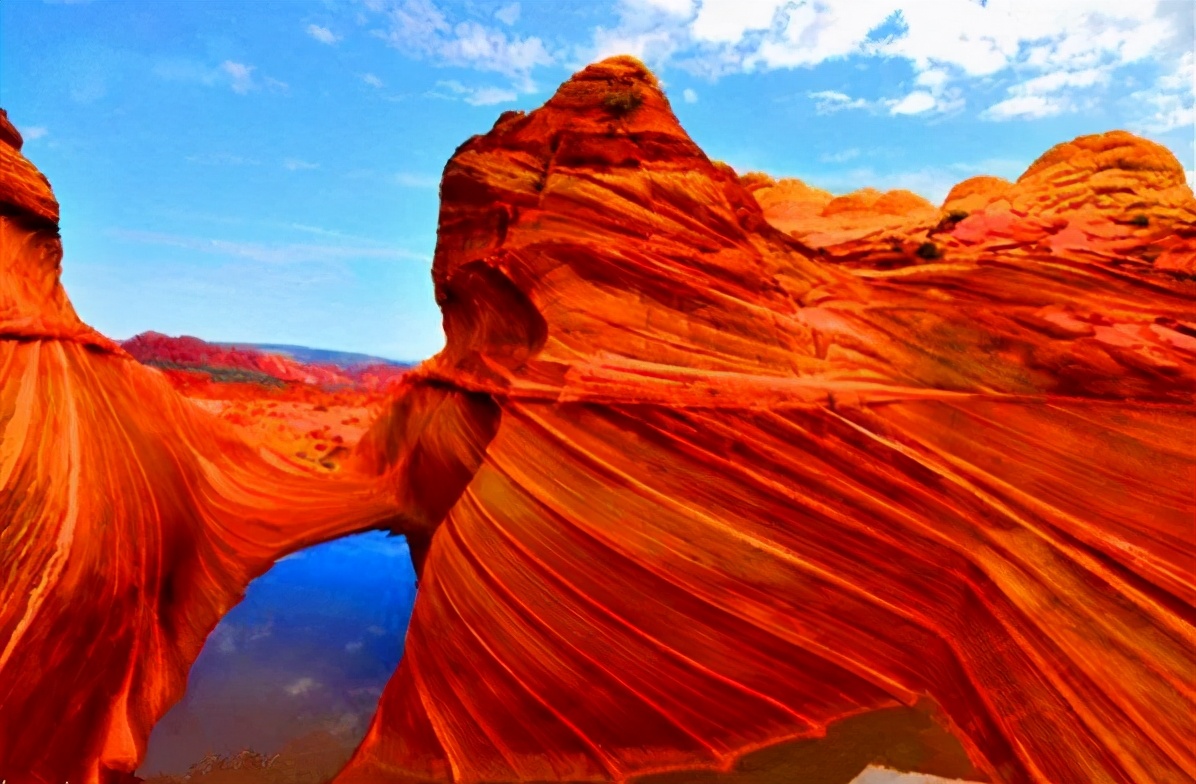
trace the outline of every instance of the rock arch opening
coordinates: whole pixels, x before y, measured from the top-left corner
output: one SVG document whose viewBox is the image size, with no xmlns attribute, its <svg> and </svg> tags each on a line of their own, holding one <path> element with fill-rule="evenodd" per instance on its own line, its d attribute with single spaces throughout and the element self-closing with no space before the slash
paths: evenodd
<svg viewBox="0 0 1196 784">
<path fill-rule="evenodd" d="M 262 768 L 273 768 L 291 780 L 322 781 L 332 777 L 364 736 L 385 684 L 397 668 L 415 596 L 415 576 L 406 538 L 375 531 L 317 545 L 287 556 L 250 584 L 244 600 L 229 611 L 207 640 L 189 675 L 186 694 L 154 727 L 138 775 L 155 784 L 180 781 L 189 773 L 193 782 L 224 780 L 242 770 L 245 781 L 264 781 Z"/>
</svg>

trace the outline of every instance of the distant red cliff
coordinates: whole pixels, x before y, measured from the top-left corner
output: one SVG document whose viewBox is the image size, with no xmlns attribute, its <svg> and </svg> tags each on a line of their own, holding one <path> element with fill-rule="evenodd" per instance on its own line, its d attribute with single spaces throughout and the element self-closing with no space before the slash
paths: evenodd
<svg viewBox="0 0 1196 784">
<path fill-rule="evenodd" d="M 379 391 L 396 382 L 410 368 L 403 364 L 374 361 L 338 365 L 329 363 L 303 362 L 284 354 L 258 349 L 221 346 L 190 336 L 173 337 L 150 331 L 121 342 L 121 347 L 141 363 L 159 367 L 200 372 L 215 378 L 234 378 L 252 383 L 289 382 L 314 386 L 326 389 L 350 389 L 369 392 Z M 241 375 L 225 373 L 221 375 L 220 371 L 246 371 Z"/>
</svg>

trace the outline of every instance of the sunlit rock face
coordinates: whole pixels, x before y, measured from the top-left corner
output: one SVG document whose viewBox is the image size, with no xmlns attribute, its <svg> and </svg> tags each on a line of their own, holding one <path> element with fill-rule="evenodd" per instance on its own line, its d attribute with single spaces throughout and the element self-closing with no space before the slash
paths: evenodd
<svg viewBox="0 0 1196 784">
<path fill-rule="evenodd" d="M 281 555 L 324 539 L 381 525 L 390 518 L 393 494 L 361 478 L 323 479 L 241 442 L 231 430 L 174 392 L 160 373 L 139 365 L 117 346 L 79 321 L 58 281 L 62 250 L 57 228 L 58 207 L 47 182 L 20 153 L 21 137 L 0 113 L 0 778 L 14 784 L 92 784 L 121 781 L 136 767 L 152 725 L 182 693 L 186 671 L 219 617 L 241 597 L 246 584 Z"/>
<path fill-rule="evenodd" d="M 1013 184 L 1001 177 L 981 175 L 969 178 L 955 185 L 948 194 L 942 207 L 944 211 L 952 211 L 973 212 L 984 208 L 996 201 L 1006 197 Z"/>
<path fill-rule="evenodd" d="M 1084 136 L 1052 148 L 1031 165 L 1013 186 L 988 191 L 994 198 L 982 205 L 970 201 L 980 209 L 954 227 L 949 241 L 975 248 L 1009 247 L 1042 250 L 1057 256 L 1149 265 L 1149 269 L 1191 275 L 1196 273 L 1196 202 L 1181 165 L 1169 149 L 1121 130 L 1102 134 Z M 968 209 L 966 204 L 949 196 L 945 208 Z"/>
<path fill-rule="evenodd" d="M 908 244 L 915 233 L 928 231 L 941 217 L 940 210 L 924 198 L 907 190 L 893 190 L 882 192 L 872 188 L 864 188 L 837 197 L 792 178 L 774 180 L 756 171 L 741 176 L 740 183 L 753 195 L 770 224 L 816 250 L 826 258 L 842 262 L 861 257 L 874 257 L 877 252 L 900 252 L 902 244 Z"/>
<path fill-rule="evenodd" d="M 914 194 L 898 190 L 882 194 L 870 187 L 834 198 L 795 180 L 775 180 L 753 172 L 740 179 L 756 198 L 770 224 L 816 250 L 823 259 L 848 266 L 886 269 L 941 260 L 972 262 L 983 252 L 1036 253 L 1093 261 L 1149 265 L 1149 269 L 1196 274 L 1196 203 L 1179 160 L 1166 148 L 1123 130 L 1085 136 L 1056 146 L 1037 159 L 1015 183 L 994 176 L 974 176 L 952 187 L 940 210 Z"/>
<path fill-rule="evenodd" d="M 407 376 L 404 390 L 359 448 L 360 463 L 398 488 L 406 528 L 426 532 L 420 588 L 402 660 L 363 744 L 336 781 L 694 780 L 688 770 L 731 770 L 744 754 L 822 735 L 848 718 L 925 704 L 962 743 L 977 778 L 1000 782 L 1187 782 L 1193 775 L 1193 484 L 1196 371 L 1196 311 L 1191 280 L 1140 265 L 1044 257 L 1039 249 L 932 260 L 890 270 L 833 263 L 773 225 L 733 170 L 710 161 L 679 126 L 654 78 L 635 60 L 617 57 L 581 70 L 539 111 L 504 114 L 489 133 L 465 141 L 445 168 L 434 278 L 448 338 L 446 350 Z"/>
</svg>

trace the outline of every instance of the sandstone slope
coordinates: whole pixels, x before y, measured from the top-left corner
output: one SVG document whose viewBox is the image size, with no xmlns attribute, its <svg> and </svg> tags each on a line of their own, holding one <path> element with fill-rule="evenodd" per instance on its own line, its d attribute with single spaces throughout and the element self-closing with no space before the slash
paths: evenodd
<svg viewBox="0 0 1196 784">
<path fill-rule="evenodd" d="M 1196 294 L 1190 281 L 1134 264 L 1123 269 L 1100 260 L 996 253 L 887 270 L 837 265 L 768 223 L 758 201 L 729 167 L 711 162 L 680 128 L 654 78 L 634 59 L 616 58 L 585 68 L 534 113 L 505 113 L 490 132 L 464 142 L 446 167 L 433 275 L 448 337 L 447 349 L 405 378 L 405 389 L 359 447 L 363 465 L 395 483 L 423 577 L 404 653 L 365 741 L 337 783 L 392 781 L 709 780 L 693 770 L 730 771 L 745 754 L 822 736 L 850 717 L 926 703 L 963 744 L 978 776 L 997 782 L 1186 782 L 1196 773 L 1189 719 L 1193 711 L 1193 483 L 1196 373 Z M 804 780 L 832 781 L 812 768 Z"/>
</svg>

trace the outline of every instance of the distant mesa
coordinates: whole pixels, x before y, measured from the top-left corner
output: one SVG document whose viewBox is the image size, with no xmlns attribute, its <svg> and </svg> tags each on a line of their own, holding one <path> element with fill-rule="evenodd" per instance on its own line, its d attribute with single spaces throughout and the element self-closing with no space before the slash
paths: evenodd
<svg viewBox="0 0 1196 784">
<path fill-rule="evenodd" d="M 150 366 L 208 374 L 213 381 L 239 381 L 272 385 L 288 383 L 305 384 L 329 390 L 337 389 L 378 390 L 401 378 L 412 365 L 362 354 L 314 349 L 299 346 L 210 343 L 191 336 L 173 337 L 150 331 L 121 342 L 122 348 L 139 361 Z"/>
</svg>

